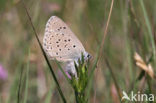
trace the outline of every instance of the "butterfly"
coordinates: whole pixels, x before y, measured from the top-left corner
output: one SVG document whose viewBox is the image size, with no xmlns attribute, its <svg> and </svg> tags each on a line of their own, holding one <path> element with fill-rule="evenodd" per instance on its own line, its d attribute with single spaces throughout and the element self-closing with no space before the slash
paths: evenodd
<svg viewBox="0 0 156 103">
<path fill-rule="evenodd" d="M 88 60 L 91 56 L 87 51 L 86 53 L 85 49 L 80 41 L 66 24 L 66 23 L 61 20 L 61 19 L 56 16 L 51 16 L 46 25 L 45 31 L 43 39 L 43 46 L 44 50 L 48 56 L 51 60 L 55 60 L 55 59 L 60 62 L 63 62 L 65 65 L 65 70 L 66 72 L 74 74 L 76 77 L 76 70 L 74 64 L 74 62 L 78 64 L 78 59 L 81 59 L 81 56 L 83 53 L 85 61 L 86 60 Z"/>
</svg>

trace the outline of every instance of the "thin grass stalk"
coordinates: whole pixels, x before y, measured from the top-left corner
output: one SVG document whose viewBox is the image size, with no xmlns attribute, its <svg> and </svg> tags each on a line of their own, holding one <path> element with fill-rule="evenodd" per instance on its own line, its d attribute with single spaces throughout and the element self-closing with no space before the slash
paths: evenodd
<svg viewBox="0 0 156 103">
<path fill-rule="evenodd" d="M 27 103 L 28 90 L 29 80 L 29 65 L 30 61 L 29 63 L 30 50 L 28 52 L 28 59 L 27 64 L 26 77 L 26 81 L 25 88 L 24 101 L 23 103 Z"/>
<path fill-rule="evenodd" d="M 114 0 L 112 0 L 110 9 L 109 13 L 108 18 L 105 29 L 104 28 L 104 33 L 100 47 L 100 49 L 99 54 L 100 54 L 98 58 L 100 58 L 102 54 L 103 49 L 106 36 L 107 36 L 108 28 L 111 16 L 114 2 Z"/>
<path fill-rule="evenodd" d="M 124 35 L 125 43 L 125 47 L 126 57 L 126 61 L 128 65 L 129 72 L 130 76 L 130 83 L 131 85 L 134 79 L 135 81 L 134 76 L 135 78 L 134 74 L 135 76 L 133 68 L 132 60 L 131 56 L 132 58 L 132 50 L 130 42 L 131 41 L 127 38 L 129 37 L 128 34 L 128 28 L 127 30 L 128 26 L 128 15 L 127 17 L 128 13 L 128 9 L 130 8 L 128 2 L 130 1 L 126 0 L 124 5 L 125 11 L 123 8 L 123 27 L 124 31 L 123 29 L 125 36 Z"/>
<path fill-rule="evenodd" d="M 19 80 L 18 81 L 19 77 L 18 76 L 21 68 L 23 68 L 23 58 L 22 58 L 17 65 L 15 73 L 16 76 L 13 78 L 13 84 L 9 87 L 11 87 L 10 90 L 8 99 L 6 103 L 10 103 L 13 97 L 14 99 L 16 97 L 15 92 L 15 88 L 18 88 L 18 84 L 17 83 Z"/>
<path fill-rule="evenodd" d="M 104 34 L 101 44 L 98 48 L 97 55 L 97 57 L 95 61 L 95 65 L 93 67 L 91 71 L 90 76 L 93 75 L 95 69 L 102 54 L 103 49 L 104 45 L 105 38 L 107 34 L 108 27 L 111 15 L 113 6 L 114 0 L 112 0 L 109 14 L 106 26 L 104 33 Z"/>
<path fill-rule="evenodd" d="M 101 44 L 100 46 L 98 55 L 97 60 L 97 64 L 95 65 L 98 65 L 99 61 L 100 57 L 101 58 L 104 46 L 105 39 L 107 35 L 108 29 L 109 24 L 112 12 L 114 1 L 115 0 L 112 0 L 110 9 L 109 13 L 108 18 L 105 29 L 104 28 L 104 33 Z M 95 88 L 94 93 L 95 91 L 94 99 L 94 103 L 96 102 L 96 85 L 95 83 Z M 98 73 L 98 69 L 95 74 L 95 80 L 96 78 Z M 93 71 L 95 71 L 95 68 L 97 67 L 95 67 Z"/>
<path fill-rule="evenodd" d="M 98 61 L 100 58 L 102 54 L 104 43 L 107 33 L 109 23 L 112 11 L 114 2 L 114 0 L 112 0 L 109 14 L 108 19 L 106 25 L 106 29 L 105 27 L 103 38 L 101 43 L 97 50 L 98 50 L 97 53 L 96 59 L 94 64 L 89 75 L 90 80 L 89 78 L 88 83 L 88 88 L 89 88 L 87 92 L 87 95 L 86 95 L 88 99 L 90 95 L 91 86 L 92 82 L 90 81 L 92 81 L 94 72 L 96 67 L 97 67 Z M 96 93 L 95 93 L 94 100 L 95 102 L 96 97 Z M 97 71 L 96 74 L 94 75 L 97 75 Z M 95 87 L 96 89 L 96 84 Z M 94 91 L 96 92 L 96 90 Z"/>
<path fill-rule="evenodd" d="M 19 81 L 17 94 L 17 103 L 20 103 L 20 97 L 21 99 L 20 95 L 22 82 L 23 69 L 21 69 L 21 71 Z"/>
<path fill-rule="evenodd" d="M 154 63 L 156 63 L 156 54 L 155 50 L 156 50 L 154 39 L 154 37 L 152 33 L 152 29 L 150 23 L 146 10 L 146 8 L 145 8 L 143 0 L 139 0 L 141 7 L 142 8 L 145 21 L 149 35 L 152 46 L 153 55 L 154 59 Z"/>
<path fill-rule="evenodd" d="M 56 84 L 54 82 L 56 81 L 52 81 L 50 84 L 50 87 L 46 94 L 45 98 L 43 103 L 51 103 L 51 99 L 53 96 L 53 92 L 51 91 L 56 91 L 54 89 L 56 88 Z"/>
<path fill-rule="evenodd" d="M 146 76 L 148 88 L 149 92 L 149 94 L 152 94 L 152 88 L 151 79 L 148 75 Z"/>
<path fill-rule="evenodd" d="M 52 92 L 50 91 L 53 91 L 55 87 L 55 85 L 51 84 L 50 90 L 48 91 L 45 99 L 44 103 L 51 103 Z"/>
<path fill-rule="evenodd" d="M 21 0 L 27 15 L 33 30 L 36 38 L 40 47 L 41 50 L 47 63 L 53 78 L 57 86 L 57 88 L 62 99 L 64 103 L 66 103 L 66 100 L 63 94 L 57 79 L 53 70 L 47 57 L 41 44 L 40 39 L 39 41 L 38 35 L 33 24 L 30 16 L 27 9 L 25 4 L 23 0 Z"/>
<path fill-rule="evenodd" d="M 86 92 L 86 96 L 87 100 L 85 101 L 88 101 L 90 96 L 90 92 L 92 88 L 92 85 L 93 81 L 91 81 L 88 83 L 88 88 Z M 94 78 L 92 76 L 91 80 Z"/>
<path fill-rule="evenodd" d="M 98 61 L 102 55 L 103 47 L 104 47 L 104 43 L 107 33 L 110 20 L 113 7 L 114 1 L 115 0 L 112 0 L 109 14 L 108 18 L 104 32 L 104 33 L 101 44 L 100 45 L 98 48 L 98 49 L 97 53 L 98 52 L 97 56 L 97 60 L 96 65 L 97 63 L 98 65 Z M 95 69 L 94 67 L 92 71 L 94 71 Z M 97 65 L 94 66 L 96 67 Z M 92 73 L 94 72 L 90 72 Z"/>
<path fill-rule="evenodd" d="M 0 103 L 2 103 L 2 96 L 0 94 Z"/>
<path fill-rule="evenodd" d="M 122 97 L 120 91 L 120 89 L 115 76 L 113 70 L 110 65 L 106 57 L 105 56 L 105 61 L 108 68 L 112 76 L 112 78 L 115 84 L 115 86 L 117 90 L 118 96 L 121 103 L 121 101 Z"/>
</svg>

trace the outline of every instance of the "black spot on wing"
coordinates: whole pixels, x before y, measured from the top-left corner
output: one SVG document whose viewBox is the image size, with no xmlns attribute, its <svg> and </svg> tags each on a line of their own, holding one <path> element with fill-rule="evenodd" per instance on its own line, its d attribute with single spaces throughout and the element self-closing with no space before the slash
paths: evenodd
<svg viewBox="0 0 156 103">
<path fill-rule="evenodd" d="M 73 45 L 74 49 L 76 46 L 77 45 Z"/>
</svg>

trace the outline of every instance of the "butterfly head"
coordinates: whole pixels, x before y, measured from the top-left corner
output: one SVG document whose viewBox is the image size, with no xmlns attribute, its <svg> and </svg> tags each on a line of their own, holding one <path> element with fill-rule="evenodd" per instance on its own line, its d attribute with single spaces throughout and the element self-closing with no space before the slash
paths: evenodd
<svg viewBox="0 0 156 103">
<path fill-rule="evenodd" d="M 88 60 L 92 58 L 92 56 L 87 52 L 86 52 L 82 55 L 84 55 L 84 60 Z"/>
</svg>

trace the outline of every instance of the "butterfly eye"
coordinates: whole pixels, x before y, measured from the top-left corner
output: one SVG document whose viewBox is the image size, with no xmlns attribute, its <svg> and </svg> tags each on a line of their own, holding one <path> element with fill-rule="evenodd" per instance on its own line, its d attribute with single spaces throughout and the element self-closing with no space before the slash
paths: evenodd
<svg viewBox="0 0 156 103">
<path fill-rule="evenodd" d="M 88 60 L 89 59 L 92 57 L 89 53 L 87 56 Z"/>
</svg>

